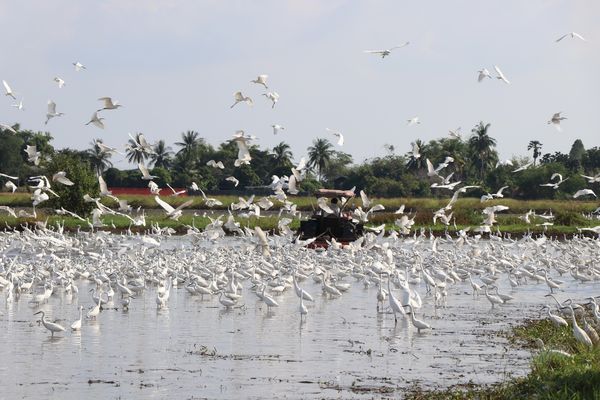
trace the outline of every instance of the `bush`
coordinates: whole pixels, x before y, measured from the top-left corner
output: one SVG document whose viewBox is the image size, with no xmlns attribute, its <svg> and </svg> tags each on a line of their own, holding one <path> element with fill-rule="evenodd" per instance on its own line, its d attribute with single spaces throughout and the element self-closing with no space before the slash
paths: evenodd
<svg viewBox="0 0 600 400">
<path fill-rule="evenodd" d="M 60 171 L 65 171 L 67 178 L 71 180 L 74 184 L 73 186 L 67 186 L 60 183 L 52 183 L 52 189 L 60 196 L 57 198 L 50 194 L 51 198 L 47 205 L 54 208 L 58 208 L 63 207 L 68 210 L 76 213 L 83 217 L 91 211 L 94 206 L 93 203 L 85 203 L 83 199 L 84 194 L 88 194 L 93 197 L 97 197 L 99 192 L 98 180 L 88 162 L 72 154 L 58 153 L 53 158 L 48 165 L 47 176 L 51 180 L 53 174 Z"/>
</svg>

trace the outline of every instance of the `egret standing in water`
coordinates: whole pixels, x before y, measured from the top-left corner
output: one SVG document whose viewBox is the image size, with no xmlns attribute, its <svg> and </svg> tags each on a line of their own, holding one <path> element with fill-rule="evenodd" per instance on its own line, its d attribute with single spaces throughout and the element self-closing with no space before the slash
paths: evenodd
<svg viewBox="0 0 600 400">
<path fill-rule="evenodd" d="M 80 306 L 79 309 L 79 319 L 75 321 L 71 324 L 71 330 L 73 331 L 77 331 L 81 329 L 82 323 L 82 316 L 83 306 Z"/>
<path fill-rule="evenodd" d="M 304 291 L 302 288 L 301 290 L 300 303 L 299 308 L 299 312 L 301 317 L 301 321 L 302 323 L 302 318 L 308 314 L 308 310 L 306 306 L 305 306 L 303 302 L 304 298 Z"/>
<path fill-rule="evenodd" d="M 41 321 L 45 328 L 49 330 L 51 333 L 51 337 L 53 337 L 54 333 L 57 332 L 61 332 L 66 331 L 64 327 L 56 323 L 46 321 L 44 311 L 38 311 L 33 315 L 42 314 Z"/>
</svg>

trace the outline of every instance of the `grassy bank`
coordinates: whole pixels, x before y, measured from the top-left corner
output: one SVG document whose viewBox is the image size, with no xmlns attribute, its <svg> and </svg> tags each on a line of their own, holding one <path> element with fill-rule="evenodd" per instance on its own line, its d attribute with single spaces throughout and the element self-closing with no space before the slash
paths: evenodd
<svg viewBox="0 0 600 400">
<path fill-rule="evenodd" d="M 595 210 L 599 203 L 588 201 L 570 201 L 546 200 L 526 201 L 510 199 L 498 199 L 483 203 L 478 199 L 462 198 L 453 207 L 453 222 L 460 229 L 470 226 L 475 227 L 483 222 L 482 210 L 486 207 L 501 204 L 510 207 L 508 211 L 498 213 L 496 218 L 501 231 L 519 234 L 530 232 L 539 233 L 546 231 L 550 235 L 574 234 L 578 232 L 577 228 L 600 225 L 600 221 L 585 219 L 582 214 Z M 233 203 L 237 202 L 239 198 L 232 196 L 216 196 L 224 205 L 207 209 L 202 197 L 173 197 L 165 198 L 167 202 L 175 206 L 191 199 L 195 202 L 186 210 L 178 222 L 166 218 L 152 196 L 127 195 L 122 197 L 134 208 L 141 207 L 146 211 L 148 223 L 158 224 L 162 227 L 169 226 L 181 233 L 186 231 L 188 226 L 193 225 L 202 230 L 211 221 L 204 217 L 194 217 L 193 213 L 200 215 L 206 213 L 222 214 Z M 387 229 L 395 229 L 394 222 L 399 216 L 393 212 L 405 204 L 405 211 L 416 218 L 413 229 L 425 228 L 437 234 L 456 231 L 453 226 L 447 228 L 441 224 L 433 225 L 433 213 L 447 204 L 448 199 L 421 198 L 417 199 L 393 198 L 373 199 L 373 203 L 385 205 L 385 211 L 374 213 L 370 218 L 370 226 L 385 224 Z M 65 221 L 65 228 L 76 229 L 78 225 L 87 230 L 87 223 L 73 218 L 53 214 L 53 210 L 39 208 L 37 221 L 48 219 L 50 224 L 60 221 Z M 31 199 L 27 193 L 0 194 L 0 204 L 16 208 L 31 208 Z M 553 226 L 545 227 L 535 225 L 545 221 L 539 218 L 527 225 L 519 216 L 532 209 L 540 214 L 551 210 L 555 218 Z M 245 219 L 236 218 L 240 223 L 251 228 L 257 225 L 264 229 L 273 230 L 277 225 L 277 219 L 268 212 L 266 217 Z M 315 206 L 315 199 L 311 197 L 296 197 L 290 198 L 306 216 Z M 130 222 L 127 218 L 115 216 L 107 216 L 102 219 L 110 228 L 113 224 L 117 229 L 127 228 Z M 12 218 L 6 214 L 0 212 L 0 225 L 17 226 L 22 223 L 36 221 Z M 113 200 L 105 198 L 103 204 L 114 208 L 116 204 Z M 290 227 L 294 229 L 298 229 L 299 223 L 296 219 Z M 281 205 L 277 203 L 269 211 L 278 211 Z M 360 201 L 355 199 L 353 204 L 360 205 Z"/>
<path fill-rule="evenodd" d="M 407 395 L 407 399 L 417 400 L 432 399 L 436 400 L 447 399 L 478 399 L 501 400 L 515 399 L 566 400 L 600 399 L 600 345 L 590 349 L 578 343 L 574 338 L 571 326 L 567 327 L 557 328 L 546 319 L 526 321 L 523 325 L 514 328 L 510 334 L 510 338 L 514 345 L 529 347 L 535 354 L 532 360 L 530 374 L 522 378 L 518 378 L 502 384 L 481 387 L 472 385 L 467 385 L 440 391 L 425 391 L 418 389 L 414 389 Z M 542 339 L 545 343 L 546 349 L 540 349 L 535 346 L 535 339 Z M 569 357 L 548 351 L 549 349 L 566 351 L 573 356 Z M 593 317 L 588 315 L 586 319 L 592 321 Z"/>
</svg>

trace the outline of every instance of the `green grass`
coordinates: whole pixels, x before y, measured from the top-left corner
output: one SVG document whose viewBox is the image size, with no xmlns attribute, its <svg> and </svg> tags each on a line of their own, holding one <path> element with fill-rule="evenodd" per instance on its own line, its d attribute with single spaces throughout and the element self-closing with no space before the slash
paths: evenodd
<svg viewBox="0 0 600 400">
<path fill-rule="evenodd" d="M 459 229 L 469 226 L 476 227 L 484 221 L 481 211 L 486 207 L 499 204 L 507 205 L 510 209 L 497 215 L 498 226 L 502 232 L 508 232 L 517 234 L 545 232 L 549 235 L 570 235 L 578 232 L 577 227 L 590 227 L 600 224 L 600 222 L 587 220 L 582 216 L 582 212 L 592 212 L 597 206 L 597 202 L 564 200 L 547 200 L 525 201 L 510 199 L 496 199 L 482 204 L 479 199 L 463 198 L 458 200 L 452 210 L 454 214 L 454 221 Z M 393 213 L 400 205 L 405 204 L 405 211 L 415 216 L 414 229 L 425 228 L 438 234 L 446 231 L 453 232 L 453 227 L 447 228 L 442 224 L 433 225 L 432 217 L 434 212 L 447 204 L 448 199 L 423 198 L 410 199 L 398 198 L 375 199 L 372 203 L 380 203 L 387 207 L 385 211 L 376 213 L 371 216 L 369 225 L 376 226 L 386 224 L 387 229 L 395 229 L 394 222 L 399 216 Z M 188 210 L 204 210 L 211 212 L 222 213 L 234 202 L 239 201 L 237 196 L 213 196 L 224 204 L 207 210 L 202 197 L 170 197 L 165 200 L 175 207 L 190 199 L 194 201 L 179 222 L 163 218 L 162 211 L 156 203 L 153 196 L 133 195 L 124 195 L 120 198 L 127 200 L 133 208 L 142 207 L 148 215 L 147 222 L 157 223 L 161 226 L 169 226 L 182 232 L 187 229 L 184 225 L 191 225 L 192 218 Z M 534 225 L 543 221 L 538 218 L 533 224 L 526 224 L 517 217 L 531 209 L 539 213 L 552 210 L 555 216 L 555 225 L 546 228 Z M 30 195 L 26 193 L 4 194 L 0 195 L 0 205 L 7 205 L 11 207 L 31 207 Z M 314 209 L 316 201 L 313 197 L 291 197 L 290 200 L 296 203 L 299 209 L 306 214 Z M 258 225 L 265 229 L 273 229 L 278 224 L 275 218 L 269 216 L 256 221 L 249 221 L 251 227 Z M 80 224 L 85 228 L 87 223 L 58 216 L 50 216 L 50 222 L 66 220 L 66 228 L 73 228 Z M 103 218 L 109 225 L 112 220 L 117 228 L 126 228 L 130 221 L 121 217 L 108 217 Z M 0 225 L 15 226 L 25 221 L 21 219 L 16 220 L 0 212 Z M 209 223 L 208 219 L 196 219 L 195 224 L 201 229 Z M 115 201 L 104 197 L 103 203 L 110 207 L 115 207 Z M 53 211 L 40 209 L 38 213 L 51 215 Z M 278 211 L 281 204 L 277 201 L 271 211 Z M 361 204 L 359 199 L 354 199 L 352 204 L 357 206 Z M 292 229 L 299 225 L 295 220 Z M 245 226 L 248 220 L 241 219 Z M 45 215 L 37 220 L 45 219 Z"/>
<path fill-rule="evenodd" d="M 546 319 L 533 321 L 527 321 L 522 325 L 513 329 L 509 339 L 515 344 L 533 348 L 534 339 L 539 338 L 545 342 L 546 348 L 567 351 L 574 357 L 566 357 L 546 351 L 538 351 L 531 361 L 531 371 L 529 375 L 496 385 L 486 386 L 469 385 L 436 391 L 424 391 L 418 388 L 412 388 L 406 398 L 414 400 L 429 399 L 488 399 L 492 400 L 519 399 L 559 400 L 600 399 L 600 347 L 588 348 L 578 343 L 574 338 L 571 327 L 557 328 Z M 592 319 L 588 316 L 588 322 Z"/>
</svg>

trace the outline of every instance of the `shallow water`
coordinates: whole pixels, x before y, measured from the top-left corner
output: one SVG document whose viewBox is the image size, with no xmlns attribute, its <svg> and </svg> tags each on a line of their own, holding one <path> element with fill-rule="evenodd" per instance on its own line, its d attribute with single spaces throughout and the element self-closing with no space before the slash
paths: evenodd
<svg viewBox="0 0 600 400">
<path fill-rule="evenodd" d="M 271 311 L 249 290 L 250 282 L 244 282 L 242 307 L 226 311 L 216 298 L 192 296 L 181 286 L 172 290 L 167 309 L 156 310 L 156 288 L 150 287 L 131 301 L 130 311 L 123 311 L 118 301 L 105 307 L 96 320 L 84 320 L 81 332 L 61 332 L 53 338 L 43 326 L 38 326 L 34 312 L 42 309 L 66 327 L 78 318 L 77 305 L 84 305 L 84 312 L 94 304 L 88 290 L 95 285 L 86 280 L 76 281 L 80 294 L 71 297 L 58 288 L 47 303 L 38 307 L 28 303 L 32 295 L 23 295 L 11 304 L 5 304 L 4 295 L 0 301 L 0 339 L 3 361 L 0 365 L 1 398 L 169 398 L 275 398 L 371 397 L 383 394 L 399 396 L 403 389 L 419 382 L 426 388 L 448 386 L 465 382 L 488 383 L 501 381 L 528 373 L 529 352 L 510 346 L 500 333 L 525 318 L 538 317 L 540 304 L 550 302 L 543 296 L 549 292 L 545 283 L 524 285 L 512 291 L 505 275 L 499 281 L 500 291 L 515 296 L 515 300 L 493 310 L 484 295 L 473 299 L 468 281 L 449 286 L 447 307 L 434 310 L 432 296 L 426 294 L 423 284 L 417 287 L 425 305 L 416 315 L 434 328 L 419 334 L 407 319 L 400 318 L 396 326 L 392 313 L 376 311 L 376 286 L 367 288 L 350 277 L 344 279 L 353 286 L 339 298 L 329 299 L 322 295 L 321 286 L 309 278 L 300 285 L 315 297 L 315 303 L 304 303 L 310 308 L 306 321 L 301 324 L 297 309 L 299 301 L 292 289 L 277 297 L 280 306 Z M 557 297 L 582 299 L 591 294 L 598 294 L 600 283 L 574 283 L 572 279 L 563 277 L 566 281 Z"/>
</svg>

